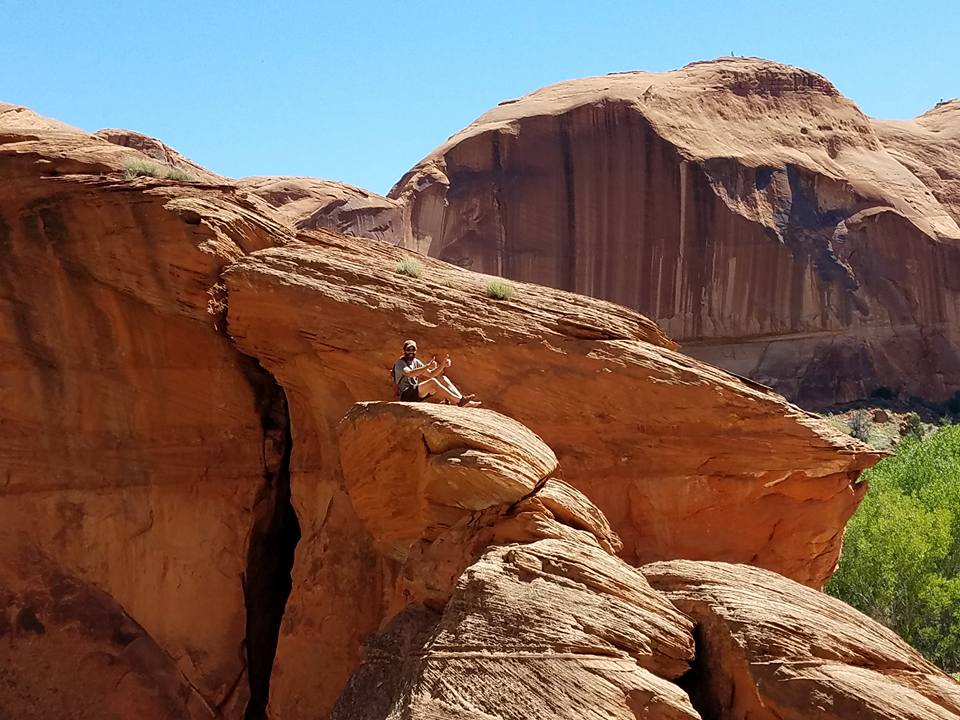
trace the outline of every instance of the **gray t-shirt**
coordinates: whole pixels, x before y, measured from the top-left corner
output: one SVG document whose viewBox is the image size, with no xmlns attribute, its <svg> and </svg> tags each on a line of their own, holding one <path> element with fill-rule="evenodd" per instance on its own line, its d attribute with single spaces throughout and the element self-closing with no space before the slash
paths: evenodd
<svg viewBox="0 0 960 720">
<path fill-rule="evenodd" d="M 400 393 L 411 387 L 416 387 L 418 384 L 418 378 L 412 378 L 405 376 L 403 370 L 406 368 L 418 369 L 426 366 L 425 364 L 417 358 L 413 358 L 409 363 L 404 357 L 400 357 L 396 362 L 393 368 L 393 375 L 395 384 L 397 385 Z"/>
</svg>

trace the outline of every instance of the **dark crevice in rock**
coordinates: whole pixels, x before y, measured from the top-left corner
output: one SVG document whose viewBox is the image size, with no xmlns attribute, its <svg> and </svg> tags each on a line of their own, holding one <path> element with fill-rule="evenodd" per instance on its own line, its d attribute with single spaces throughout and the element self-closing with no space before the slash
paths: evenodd
<svg viewBox="0 0 960 720">
<path fill-rule="evenodd" d="M 291 575 L 296 547 L 301 535 L 298 519 L 291 501 L 290 476 L 290 460 L 292 445 L 290 419 L 285 392 L 273 377 L 256 360 L 243 356 L 244 373 L 253 390 L 263 433 L 263 483 L 255 500 L 243 583 L 246 611 L 246 630 L 245 651 L 250 695 L 245 714 L 246 720 L 264 720 L 267 716 L 270 681 L 284 611 L 292 586 Z"/>
<path fill-rule="evenodd" d="M 694 628 L 694 641 L 695 645 L 694 656 L 688 671 L 673 682 L 686 692 L 694 708 L 700 715 L 703 720 L 723 720 L 718 713 L 717 705 L 710 697 L 707 689 L 710 682 L 705 643 L 702 626 L 698 623 Z"/>
</svg>

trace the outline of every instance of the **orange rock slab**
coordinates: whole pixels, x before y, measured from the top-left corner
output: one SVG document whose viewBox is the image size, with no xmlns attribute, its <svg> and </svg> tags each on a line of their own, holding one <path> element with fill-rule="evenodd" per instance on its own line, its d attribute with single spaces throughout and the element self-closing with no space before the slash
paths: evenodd
<svg viewBox="0 0 960 720">
<path fill-rule="evenodd" d="M 248 543 L 269 462 L 260 406 L 276 385 L 254 361 L 238 352 L 216 325 L 220 311 L 216 288 L 223 265 L 249 251 L 285 240 L 283 226 L 268 218 L 267 210 L 214 185 L 123 179 L 124 161 L 141 154 L 16 108 L 0 108 L 0 356 L 0 394 L 4 409 L 0 425 L 0 542 L 5 560 L 15 563 L 33 548 L 39 548 L 57 573 L 110 600 L 102 611 L 126 616 L 155 652 L 169 659 L 169 668 L 153 668 L 165 678 L 170 674 L 211 712 L 242 714 L 247 694 L 244 577 L 248 570 Z M 63 659 L 63 697 L 77 699 L 94 692 L 97 663 L 106 663 L 103 680 L 117 676 L 130 659 L 99 637 L 86 641 L 81 627 L 31 637 L 30 646 L 4 647 L 7 677 L 19 688 L 36 681 L 27 656 L 52 657 L 76 639 L 77 647 Z M 37 622 L 57 628 L 58 599 L 37 604 Z M 133 685 L 151 682 L 151 665 L 130 676 L 131 698 L 140 697 Z M 30 594 L 29 582 L 46 580 L 27 574 L 17 597 Z M 80 659 L 84 642 L 94 658 L 89 669 Z M 184 717 L 187 711 L 181 701 L 167 717 Z M 160 717 L 159 705 L 150 711 L 144 703 L 143 716 Z M 28 708 L 27 704 L 9 710 L 15 717 Z M 36 593 L 55 592 L 41 583 Z"/>
</svg>

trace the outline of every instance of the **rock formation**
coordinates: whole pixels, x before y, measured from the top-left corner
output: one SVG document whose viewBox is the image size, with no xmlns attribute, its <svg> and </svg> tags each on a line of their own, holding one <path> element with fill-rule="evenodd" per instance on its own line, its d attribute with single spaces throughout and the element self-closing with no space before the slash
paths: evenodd
<svg viewBox="0 0 960 720">
<path fill-rule="evenodd" d="M 327 229 L 347 235 L 366 237 L 399 245 L 402 233 L 400 205 L 394 201 L 371 192 L 343 183 L 312 178 L 266 177 L 252 177 L 239 181 L 239 186 L 261 197 L 277 210 L 296 230 L 315 229 Z"/>
<path fill-rule="evenodd" d="M 333 720 L 377 720 L 389 718 L 611 718 L 761 720 L 798 720 L 814 717 L 835 720 L 956 720 L 960 715 L 960 686 L 925 660 L 895 635 L 839 601 L 770 572 L 742 565 L 687 561 L 658 562 L 635 570 L 609 552 L 617 543 L 596 519 L 602 517 L 586 498 L 556 479 L 548 448 L 504 417 L 440 406 L 426 411 L 406 404 L 368 404 L 354 408 L 341 427 L 343 472 L 347 488 L 377 546 L 404 565 L 396 583 L 406 591 L 384 628 L 367 642 L 364 660 L 338 701 Z M 451 507 L 443 523 L 424 524 L 422 508 L 436 505 L 438 493 L 460 484 L 462 458 L 470 468 L 485 466 L 489 472 L 469 477 L 464 507 Z M 408 466 L 384 462 L 385 453 L 368 453 L 391 427 L 398 430 L 389 456 L 408 455 L 415 460 Z M 442 564 L 423 564 L 425 557 L 459 558 L 459 567 L 452 576 Z M 440 580 L 425 597 L 409 584 L 412 578 Z M 376 506 L 367 489 L 371 481 L 382 485 L 388 496 Z M 507 468 L 520 469 L 528 480 L 546 474 L 529 491 Z M 545 504 L 538 497 L 551 484 L 565 490 Z M 406 503 L 390 502 L 389 493 L 402 489 Z"/>
<path fill-rule="evenodd" d="M 396 717 L 459 717 L 465 714 L 498 717 L 632 717 L 641 706 L 650 718 L 699 718 L 686 695 L 670 682 L 686 672 L 693 655 L 692 623 L 650 587 L 641 574 L 608 552 L 620 544 L 595 507 L 578 491 L 551 477 L 558 469 L 554 455 L 541 440 L 514 421 L 491 412 L 437 406 L 428 409 L 401 403 L 359 405 L 341 424 L 341 461 L 347 491 L 379 549 L 403 564 L 398 576 L 399 611 L 367 648 L 368 661 L 359 669 L 339 701 L 333 717 L 342 720 Z M 445 516 L 425 524 L 424 507 L 445 508 Z M 382 496 L 371 496 L 369 486 L 374 483 L 387 490 Z M 418 592 L 425 579 L 434 580 L 426 594 Z M 389 450 L 379 449 L 384 436 L 390 436 Z M 396 457 L 409 457 L 409 464 L 396 463 Z M 390 498 L 398 490 L 406 502 Z M 455 497 L 462 487 L 462 504 Z"/>
<path fill-rule="evenodd" d="M 901 720 L 946 720 L 960 717 L 960 685 L 930 664 L 897 635 L 838 600 L 757 568 L 719 563 L 674 561 L 650 564 L 640 569 L 649 582 L 697 624 L 696 670 L 685 681 L 696 706 L 702 709 L 705 718 L 768 720 L 805 720 L 812 717 L 833 720 L 886 718 Z"/>
<path fill-rule="evenodd" d="M 53 718 L 74 710 L 103 718 L 266 717 L 284 720 L 329 716 L 351 677 L 362 690 L 362 644 L 400 654 L 429 636 L 431 652 L 392 668 L 415 713 L 448 712 L 421 690 L 469 643 L 513 654 L 535 644 L 549 657 L 511 662 L 510 679 L 555 677 L 551 702 L 532 684 L 518 713 L 587 705 L 613 716 L 697 717 L 683 686 L 693 646 L 690 624 L 629 565 L 676 558 L 750 562 L 816 588 L 830 576 L 840 550 L 843 528 L 864 490 L 857 478 L 878 456 L 762 387 L 683 355 L 657 325 L 632 309 L 520 282 L 509 303 L 488 298 L 486 277 L 425 257 L 420 279 L 394 272 L 407 250 L 326 230 L 299 230 L 288 205 L 241 183 L 198 177 L 193 181 L 124 176 L 124 165 L 144 154 L 8 105 L 0 113 L 0 390 L 4 403 L 0 449 L 0 716 Z M 388 370 L 407 335 L 455 358 L 450 374 L 496 412 L 359 402 L 392 397 Z M 451 690 L 468 700 L 486 688 L 513 697 L 500 672 L 475 687 L 461 675 Z M 514 597 L 547 622 L 520 634 L 520 616 L 482 610 L 510 606 Z M 537 578 L 550 602 L 543 605 L 522 578 Z M 491 664 L 461 657 L 464 672 L 492 670 Z M 38 674 L 54 671 L 64 681 L 53 693 Z M 551 607 L 577 607 L 577 617 L 560 618 Z M 385 705 L 402 710 L 406 701 L 390 696 Z"/>
<path fill-rule="evenodd" d="M 558 84 L 496 107 L 446 142 L 404 176 L 389 195 L 404 205 L 404 243 L 417 250 L 476 270 L 593 295 L 638 309 L 655 320 L 692 355 L 770 385 L 791 399 L 815 406 L 861 398 L 883 385 L 907 394 L 942 400 L 960 388 L 960 269 L 958 191 L 960 160 L 960 116 L 956 102 L 945 104 L 909 123 L 872 122 L 822 76 L 789 66 L 749 58 L 724 58 L 665 73 L 631 72 Z"/>
<path fill-rule="evenodd" d="M 263 568 L 251 567 L 249 538 L 271 522 L 269 509 L 276 493 L 282 494 L 286 414 L 283 393 L 255 361 L 238 353 L 222 329 L 217 288 L 222 267 L 243 253 L 285 240 L 283 225 L 269 218 L 269 210 L 233 193 L 194 184 L 171 185 L 151 178 L 123 179 L 124 163 L 141 154 L 15 108 L 0 111 L 0 359 L 0 388 L 4 410 L 0 423 L 0 545 L 3 549 L 5 611 L 36 618 L 49 632 L 6 636 L 0 655 L 8 696 L 0 692 L 0 716 L 62 717 L 61 695 L 34 691 L 32 664 L 54 655 L 61 678 L 77 677 L 77 687 L 64 689 L 65 700 L 95 690 L 132 663 L 136 671 L 123 683 L 136 685 L 139 672 L 159 683 L 178 682 L 186 691 L 166 691 L 146 717 L 181 718 L 194 713 L 186 705 L 201 697 L 210 712 L 242 711 L 247 695 L 243 638 L 261 629 L 249 626 L 248 608 L 259 601 L 242 583 L 256 583 Z M 136 660 L 155 643 L 170 665 Z M 129 717 L 130 707 L 104 705 L 98 717 Z M 47 568 L 38 576 L 30 558 L 39 551 Z"/>
<path fill-rule="evenodd" d="M 877 457 L 766 390 L 678 354 L 654 324 L 624 308 L 535 286 L 520 285 L 511 303 L 494 302 L 485 297 L 486 278 L 425 258 L 423 277 L 415 279 L 393 272 L 402 250 L 314 232 L 308 244 L 293 243 L 249 255 L 232 264 L 224 274 L 228 295 L 228 331 L 240 348 L 263 364 L 286 390 L 291 403 L 295 442 L 298 430 L 312 439 L 337 422 L 342 404 L 321 421 L 317 417 L 334 399 L 390 398 L 393 389 L 387 376 L 404 337 L 418 337 L 422 346 L 454 355 L 453 379 L 544 438 L 562 460 L 565 479 L 595 502 L 624 541 L 624 558 L 637 564 L 668 556 L 753 562 L 817 587 L 827 580 L 837 560 L 844 525 L 864 490 L 853 483 L 860 470 Z"/>
<path fill-rule="evenodd" d="M 185 157 L 180 153 L 157 139 L 130 130 L 108 129 L 103 129 L 96 132 L 94 136 L 120 146 L 131 148 L 159 162 L 184 171 L 193 179 L 214 182 L 224 182 L 224 178 L 211 172 L 202 166 Z"/>
</svg>

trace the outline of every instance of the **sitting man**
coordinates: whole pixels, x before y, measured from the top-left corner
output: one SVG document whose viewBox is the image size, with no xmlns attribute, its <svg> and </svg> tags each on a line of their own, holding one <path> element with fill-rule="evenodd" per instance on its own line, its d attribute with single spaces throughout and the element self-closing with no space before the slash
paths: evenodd
<svg viewBox="0 0 960 720">
<path fill-rule="evenodd" d="M 475 395 L 463 395 L 452 382 L 443 373 L 452 364 L 448 354 L 439 364 L 434 358 L 426 365 L 416 357 L 417 347 L 415 340 L 406 340 L 403 345 L 403 356 L 397 360 L 393 368 L 393 379 L 399 390 L 399 400 L 406 402 L 417 402 L 432 397 L 448 403 L 455 403 L 462 407 L 477 407 L 482 404 L 474 399 Z"/>
</svg>

